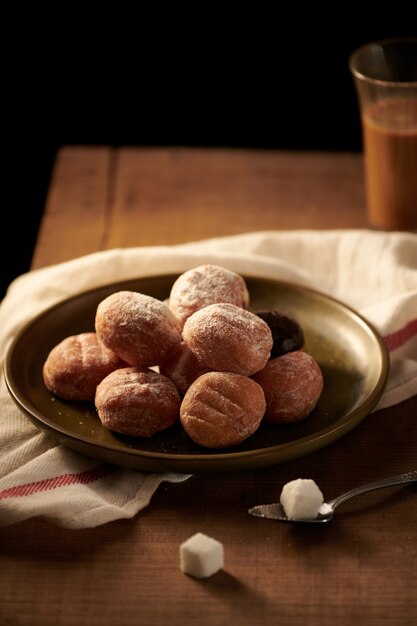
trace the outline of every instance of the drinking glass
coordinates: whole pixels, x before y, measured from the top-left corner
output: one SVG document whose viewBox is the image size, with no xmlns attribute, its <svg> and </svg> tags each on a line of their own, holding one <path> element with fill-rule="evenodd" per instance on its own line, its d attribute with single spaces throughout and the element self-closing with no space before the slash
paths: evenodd
<svg viewBox="0 0 417 626">
<path fill-rule="evenodd" d="M 349 65 L 357 91 L 361 118 L 364 156 L 368 214 L 370 222 L 374 227 L 389 230 L 417 230 L 417 39 L 403 38 L 372 42 L 357 49 L 349 58 Z"/>
</svg>

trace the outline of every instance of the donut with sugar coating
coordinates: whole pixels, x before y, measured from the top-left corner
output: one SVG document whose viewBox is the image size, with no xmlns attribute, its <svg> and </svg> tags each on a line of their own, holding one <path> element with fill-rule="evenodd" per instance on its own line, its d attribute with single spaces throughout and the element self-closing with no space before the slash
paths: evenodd
<svg viewBox="0 0 417 626">
<path fill-rule="evenodd" d="M 164 303 L 150 296 L 136 292 L 128 291 L 119 291 L 107 297 L 98 305 L 95 319 L 96 331 L 101 341 L 131 366 L 146 367 L 157 365 L 165 359 L 181 343 L 181 333 L 174 315 Z"/>
<path fill-rule="evenodd" d="M 166 376 L 175 384 L 181 395 L 184 395 L 191 384 L 201 375 L 208 372 L 209 368 L 200 362 L 185 342 L 181 342 L 180 346 L 162 363 L 159 366 L 159 371 Z"/>
<path fill-rule="evenodd" d="M 66 400 L 83 401 L 90 401 L 94 400 L 96 388 L 103 378 L 118 368 L 125 367 L 126 363 L 118 356 L 100 342 L 96 333 L 92 332 L 87 332 L 67 337 L 54 347 L 48 355 L 43 367 L 43 376 L 46 387 L 51 393 Z"/>
<path fill-rule="evenodd" d="M 175 385 L 167 378 L 161 374 L 149 369 L 140 369 L 131 367 L 117 370 L 105 378 L 97 387 L 95 398 L 95 403 L 100 420 L 105 428 L 130 436 L 149 437 L 171 426 L 178 421 L 181 399 Z"/>
<path fill-rule="evenodd" d="M 186 432 L 195 443 L 208 448 L 223 448 L 237 445 L 252 435 L 258 428 L 264 414 L 266 404 L 262 388 L 253 380 L 244 376 L 228 372 L 209 372 L 199 377 L 188 389 L 181 404 L 180 416 L 181 422 Z"/>
<path fill-rule="evenodd" d="M 204 264 L 187 271 L 180 275 L 172 286 L 169 298 L 169 306 L 182 327 L 188 317 L 205 306 L 217 303 L 229 303 L 244 308 L 249 305 L 249 295 L 244 278 L 232 271 L 223 267 L 211 264 Z"/>
<path fill-rule="evenodd" d="M 312 356 L 302 351 L 294 351 L 270 360 L 263 370 L 256 373 L 253 378 L 263 389 L 267 403 L 265 412 L 264 421 L 270 423 L 288 423 L 301 421 L 309 415 L 316 405 L 323 390 L 323 377 L 320 367 Z"/>
<path fill-rule="evenodd" d="M 198 311 L 188 318 L 183 329 L 183 338 L 197 358 L 211 370 L 231 372 L 243 375 L 249 376 L 262 369 L 268 361 L 273 343 L 272 335 L 267 323 L 254 314 L 235 305 L 223 303 L 208 306 Z"/>
</svg>

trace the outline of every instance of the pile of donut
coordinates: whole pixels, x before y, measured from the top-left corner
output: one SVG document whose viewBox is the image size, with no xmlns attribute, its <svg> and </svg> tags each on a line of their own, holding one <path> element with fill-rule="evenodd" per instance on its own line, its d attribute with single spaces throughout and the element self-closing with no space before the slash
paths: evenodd
<svg viewBox="0 0 417 626">
<path fill-rule="evenodd" d="M 323 390 L 323 378 L 319 365 L 304 349 L 304 334 L 296 321 L 274 310 L 251 312 L 249 308 L 249 294 L 243 277 L 227 268 L 205 263 L 185 272 L 174 282 L 167 302 L 134 291 L 120 291 L 112 294 L 98 304 L 95 320 L 95 331 L 67 337 L 51 350 L 42 369 L 45 386 L 53 394 L 66 400 L 94 402 L 99 417 L 104 427 L 121 434 L 139 437 L 149 437 L 172 426 L 179 420 L 188 436 L 198 445 L 208 448 L 224 448 L 237 445 L 255 433 L 262 421 L 275 424 L 297 422 L 307 417 L 316 405 Z"/>
</svg>

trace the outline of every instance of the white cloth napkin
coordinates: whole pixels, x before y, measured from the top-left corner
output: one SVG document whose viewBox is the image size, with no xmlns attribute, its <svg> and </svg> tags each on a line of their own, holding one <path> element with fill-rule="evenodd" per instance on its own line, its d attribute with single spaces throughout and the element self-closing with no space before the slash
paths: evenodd
<svg viewBox="0 0 417 626">
<path fill-rule="evenodd" d="M 380 331 L 390 351 L 391 369 L 387 386 L 378 408 L 390 406 L 417 394 L 417 235 L 404 233 L 386 233 L 363 230 L 260 232 L 207 240 L 181 245 L 109 250 L 22 275 L 12 283 L 0 307 L 0 360 L 3 364 L 8 344 L 21 327 L 36 314 L 60 300 L 84 290 L 122 279 L 184 271 L 202 263 L 216 263 L 243 274 L 287 280 L 312 287 L 339 299 L 358 310 Z M 44 516 L 64 526 L 73 528 L 92 527 L 120 518 L 132 517 L 148 504 L 161 481 L 178 482 L 189 478 L 184 474 L 150 474 L 110 466 L 85 457 L 56 444 L 23 416 L 10 398 L 2 377 L 0 392 L 0 524 L 6 525 L 35 516 Z"/>
</svg>

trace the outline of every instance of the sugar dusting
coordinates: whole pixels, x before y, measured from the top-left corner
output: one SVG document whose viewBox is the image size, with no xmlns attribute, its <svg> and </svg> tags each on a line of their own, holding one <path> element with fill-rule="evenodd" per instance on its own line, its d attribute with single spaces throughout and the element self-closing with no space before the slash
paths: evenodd
<svg viewBox="0 0 417 626">
<path fill-rule="evenodd" d="M 258 317 L 250 312 L 231 304 L 221 303 L 208 306 L 193 314 L 186 322 L 183 331 L 183 337 L 197 357 L 211 369 L 221 371 L 228 371 L 249 376 L 263 368 L 267 364 L 272 346 L 272 334 L 267 324 Z"/>
<path fill-rule="evenodd" d="M 295 351 L 276 358 L 269 361 L 263 370 L 255 374 L 254 378 L 263 388 L 267 402 L 267 409 L 264 420 L 273 423 L 281 423 L 301 420 L 308 416 L 316 405 L 321 395 L 323 388 L 323 377 L 319 366 L 313 358 L 305 352 Z"/>
<path fill-rule="evenodd" d="M 178 419 L 181 400 L 175 385 L 163 375 L 148 369 L 125 368 L 116 371 L 105 379 L 97 388 L 95 402 L 100 419 L 105 427 L 124 434 L 135 436 L 148 437 L 174 424 Z"/>
<path fill-rule="evenodd" d="M 180 330 L 177 321 L 172 313 L 164 303 L 150 296 L 136 292 L 122 291 L 112 294 L 99 304 L 96 315 L 96 331 L 101 341 L 131 365 L 149 366 L 158 365 L 181 340 Z"/>
<path fill-rule="evenodd" d="M 116 369 L 126 364 L 113 352 L 105 347 L 100 343 L 96 333 L 88 332 L 67 337 L 54 347 L 49 354 L 43 366 L 43 376 L 45 384 L 49 391 L 64 399 L 73 400 L 93 400 L 96 387 L 102 379 Z"/>
<path fill-rule="evenodd" d="M 208 305 L 218 303 L 229 303 L 241 307 L 247 307 L 249 303 L 249 294 L 244 280 L 241 276 L 230 270 L 216 265 L 205 264 L 184 272 L 175 282 L 171 290 L 169 301 L 169 307 L 182 325 L 189 316 Z"/>
<path fill-rule="evenodd" d="M 186 431 L 195 442 L 206 447 L 215 448 L 220 448 L 238 444 L 253 434 L 259 425 L 265 410 L 265 400 L 261 388 L 252 380 L 237 374 L 222 372 L 211 372 L 201 376 L 190 388 L 184 398 L 181 408 L 181 421 Z"/>
</svg>

